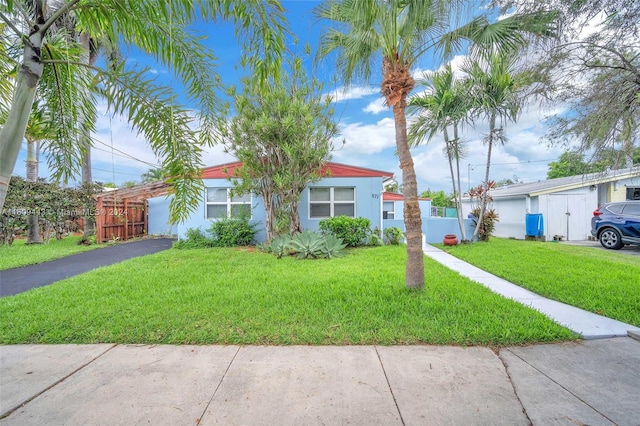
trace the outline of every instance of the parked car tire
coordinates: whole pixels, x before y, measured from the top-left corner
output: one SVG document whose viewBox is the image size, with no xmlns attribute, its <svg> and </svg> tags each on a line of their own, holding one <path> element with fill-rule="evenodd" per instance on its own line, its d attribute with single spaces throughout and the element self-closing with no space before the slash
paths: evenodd
<svg viewBox="0 0 640 426">
<path fill-rule="evenodd" d="M 620 233 L 614 228 L 606 228 L 601 231 L 599 236 L 599 240 L 602 246 L 607 249 L 612 249 L 617 250 L 621 249 L 625 244 L 622 242 Z"/>
</svg>

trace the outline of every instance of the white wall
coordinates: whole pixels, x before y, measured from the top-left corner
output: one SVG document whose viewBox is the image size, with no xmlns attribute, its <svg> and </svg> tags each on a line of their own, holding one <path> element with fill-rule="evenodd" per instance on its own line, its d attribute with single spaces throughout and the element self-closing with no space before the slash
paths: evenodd
<svg viewBox="0 0 640 426">
<path fill-rule="evenodd" d="M 491 208 L 495 209 L 499 216 L 495 226 L 494 236 L 498 237 L 524 239 L 525 235 L 525 222 L 527 210 L 526 205 L 526 197 L 522 196 L 518 198 L 500 199 L 495 199 Z"/>
<path fill-rule="evenodd" d="M 640 187 L 640 177 L 635 177 L 621 180 L 612 184 L 611 187 L 611 195 L 610 202 L 619 201 L 626 201 L 626 191 L 627 187 Z"/>
</svg>

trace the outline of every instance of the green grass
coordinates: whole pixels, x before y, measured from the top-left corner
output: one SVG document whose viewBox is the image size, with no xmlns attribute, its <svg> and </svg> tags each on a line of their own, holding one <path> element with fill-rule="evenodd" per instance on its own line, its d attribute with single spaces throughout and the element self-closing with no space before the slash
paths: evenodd
<svg viewBox="0 0 640 426">
<path fill-rule="evenodd" d="M 226 249 L 170 250 L 103 268 L 45 287 L 0 300 L 0 343 L 96 343 L 100 342 L 186 344 L 306 344 L 315 345 L 346 344 L 413 344 L 506 345 L 576 339 L 574 334 L 535 311 L 501 297 L 426 258 L 426 290 L 418 292 L 407 290 L 404 283 L 405 248 L 400 246 L 382 247 L 350 250 L 349 255 L 341 259 L 304 261 L 287 258 L 278 260 L 270 254 L 242 249 Z"/>
<path fill-rule="evenodd" d="M 640 327 L 640 258 L 621 253 L 598 250 L 593 248 L 551 243 L 493 238 L 487 243 L 454 246 L 450 248 L 442 246 L 449 253 L 478 267 L 548 298 L 562 302 L 630 324 Z"/>
<path fill-rule="evenodd" d="M 26 245 L 24 240 L 17 240 L 11 245 L 0 245 L 0 270 L 2 270 L 34 264 L 56 259 L 77 253 L 103 247 L 104 245 L 93 244 L 89 246 L 76 244 L 83 237 L 79 236 L 71 236 L 58 240 L 53 239 L 45 244 L 40 244 Z"/>
</svg>

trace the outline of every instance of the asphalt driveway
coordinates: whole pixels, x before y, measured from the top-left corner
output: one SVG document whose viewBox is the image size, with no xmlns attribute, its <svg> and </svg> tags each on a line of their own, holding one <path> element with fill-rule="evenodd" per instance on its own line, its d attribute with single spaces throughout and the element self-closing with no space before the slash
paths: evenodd
<svg viewBox="0 0 640 426">
<path fill-rule="evenodd" d="M 156 253 L 171 248 L 174 240 L 169 238 L 158 238 L 156 239 L 147 239 L 123 243 L 107 247 L 89 251 L 38 264 L 0 271 L 0 297 L 9 296 L 24 292 L 34 288 L 45 286 L 53 283 L 94 269 L 99 267 L 106 266 L 132 258 Z"/>
<path fill-rule="evenodd" d="M 604 250 L 614 252 L 621 253 L 633 256 L 640 256 L 640 245 L 626 245 L 619 250 L 613 250 L 605 249 L 598 241 L 586 240 L 580 241 L 562 241 L 561 244 L 575 245 L 580 246 L 587 247 L 591 247 L 595 249 Z"/>
</svg>

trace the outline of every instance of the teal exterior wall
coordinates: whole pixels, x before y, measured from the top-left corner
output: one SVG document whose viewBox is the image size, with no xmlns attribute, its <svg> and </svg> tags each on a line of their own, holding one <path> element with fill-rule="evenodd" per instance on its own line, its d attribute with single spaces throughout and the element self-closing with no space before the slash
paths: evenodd
<svg viewBox="0 0 640 426">
<path fill-rule="evenodd" d="M 381 201 L 381 193 L 383 189 L 383 177 L 366 177 L 364 178 L 325 178 L 309 186 L 312 187 L 352 187 L 355 191 L 355 216 L 368 218 L 371 223 L 371 228 L 380 227 L 382 206 Z M 209 229 L 213 220 L 206 218 L 206 194 L 204 191 L 196 209 L 185 221 L 176 225 L 176 232 L 179 238 L 185 238 L 187 230 L 191 228 Z M 255 238 L 256 243 L 262 243 L 266 241 L 266 232 L 265 227 L 266 215 L 261 197 L 253 194 L 251 198 L 252 210 L 251 223 L 255 224 L 258 232 Z M 302 192 L 299 204 L 299 212 L 302 228 L 310 230 L 317 230 L 321 219 L 311 218 L 309 214 L 309 187 Z M 231 188 L 233 184 L 225 179 L 203 179 L 204 186 L 210 188 Z M 161 223 L 164 217 L 168 217 L 168 201 L 166 207 L 167 214 L 159 212 L 154 213 L 159 217 L 155 222 Z"/>
<path fill-rule="evenodd" d="M 317 230 L 322 219 L 318 218 L 311 218 L 309 210 L 309 188 L 328 187 L 351 187 L 355 188 L 355 217 L 363 217 L 369 219 L 371 224 L 371 229 L 380 228 L 382 219 L 382 202 L 383 180 L 381 177 L 366 177 L 362 178 L 325 178 L 311 185 L 303 191 L 299 205 L 299 211 L 301 222 L 303 229 L 313 230 Z"/>
</svg>

